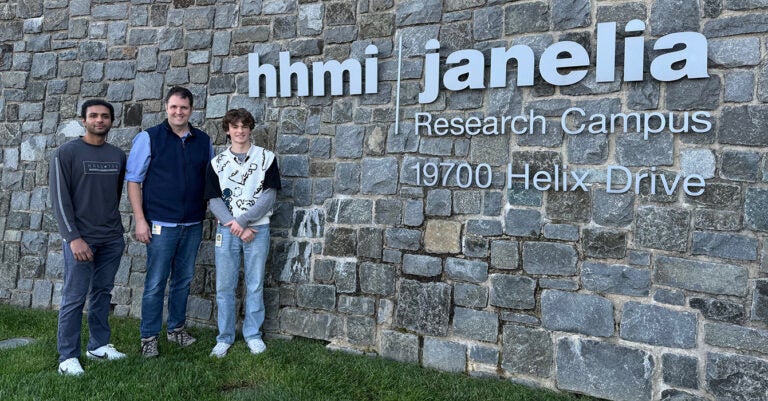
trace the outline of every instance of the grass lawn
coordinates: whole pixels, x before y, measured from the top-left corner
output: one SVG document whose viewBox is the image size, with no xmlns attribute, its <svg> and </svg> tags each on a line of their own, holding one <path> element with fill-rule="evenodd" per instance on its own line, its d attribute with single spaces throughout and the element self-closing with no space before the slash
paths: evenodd
<svg viewBox="0 0 768 401">
<path fill-rule="evenodd" d="M 0 400 L 116 400 L 120 401 L 139 400 L 312 400 L 488 400 L 584 400 L 588 398 L 527 388 L 504 380 L 471 378 L 465 375 L 441 372 L 378 358 L 328 351 L 321 342 L 297 338 L 291 341 L 267 340 L 268 351 L 259 355 L 251 355 L 240 337 L 225 358 L 217 359 L 207 356 L 215 342 L 215 330 L 194 328 L 189 331 L 198 338 L 198 342 L 184 349 L 166 342 L 163 336 L 160 341 L 160 357 L 146 360 L 139 355 L 138 320 L 111 317 L 113 331 L 112 340 L 117 349 L 129 355 L 123 360 L 108 362 L 92 361 L 82 356 L 81 361 L 86 372 L 83 377 L 64 377 L 57 374 L 56 330 L 57 312 L 22 309 L 0 304 L 0 340 L 18 337 L 30 337 L 36 340 L 34 344 L 10 350 L 0 350 Z M 84 323 L 83 352 L 87 338 L 87 327 Z"/>
</svg>

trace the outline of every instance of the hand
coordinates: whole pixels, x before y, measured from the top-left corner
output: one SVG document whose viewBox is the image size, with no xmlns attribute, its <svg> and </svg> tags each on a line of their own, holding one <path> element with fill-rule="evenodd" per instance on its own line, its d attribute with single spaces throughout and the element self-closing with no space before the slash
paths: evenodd
<svg viewBox="0 0 768 401">
<path fill-rule="evenodd" d="M 135 222 L 135 236 L 136 240 L 145 244 L 149 243 L 152 236 L 151 233 L 151 229 L 148 223 L 145 219 L 137 219 Z"/>
<path fill-rule="evenodd" d="M 227 223 L 224 224 L 225 227 L 229 227 L 230 229 L 231 234 L 236 236 L 239 237 L 243 234 L 244 228 L 239 225 L 236 220 L 233 219 Z"/>
<path fill-rule="evenodd" d="M 88 244 L 81 238 L 77 238 L 77 239 L 70 241 L 69 245 L 72 252 L 76 261 L 83 262 L 89 261 L 93 261 L 93 253 Z"/>
<path fill-rule="evenodd" d="M 252 228 L 248 227 L 248 228 L 244 229 L 242 235 L 239 236 L 242 241 L 246 243 L 251 242 L 255 237 L 255 235 L 257 231 Z"/>
</svg>

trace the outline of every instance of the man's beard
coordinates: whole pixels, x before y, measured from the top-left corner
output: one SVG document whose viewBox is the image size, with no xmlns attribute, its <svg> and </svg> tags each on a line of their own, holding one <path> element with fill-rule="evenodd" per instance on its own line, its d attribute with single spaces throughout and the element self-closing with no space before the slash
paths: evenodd
<svg viewBox="0 0 768 401">
<path fill-rule="evenodd" d="M 90 133 L 94 135 L 101 136 L 106 136 L 109 132 L 111 128 L 111 127 L 100 129 L 98 129 L 94 127 L 93 129 L 88 131 Z"/>
</svg>

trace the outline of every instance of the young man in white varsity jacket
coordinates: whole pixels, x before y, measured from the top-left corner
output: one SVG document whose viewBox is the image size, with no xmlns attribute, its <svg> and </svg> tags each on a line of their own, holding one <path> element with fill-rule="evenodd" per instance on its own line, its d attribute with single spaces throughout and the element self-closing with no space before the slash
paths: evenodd
<svg viewBox="0 0 768 401">
<path fill-rule="evenodd" d="M 215 244 L 217 320 L 219 332 L 216 343 L 210 355 L 214 357 L 224 357 L 235 340 L 235 330 L 237 318 L 235 294 L 238 283 L 240 260 L 244 258 L 245 297 L 244 301 L 245 313 L 243 324 L 243 336 L 251 352 L 257 354 L 265 351 L 266 347 L 262 339 L 261 327 L 265 316 L 263 289 L 266 263 L 270 245 L 269 222 L 277 192 L 281 187 L 278 163 L 273 152 L 252 144 L 250 136 L 255 124 L 254 118 L 246 109 L 230 109 L 223 118 L 222 126 L 232 145 L 213 158 L 207 170 L 205 196 L 209 201 L 209 208 L 218 221 Z"/>
</svg>

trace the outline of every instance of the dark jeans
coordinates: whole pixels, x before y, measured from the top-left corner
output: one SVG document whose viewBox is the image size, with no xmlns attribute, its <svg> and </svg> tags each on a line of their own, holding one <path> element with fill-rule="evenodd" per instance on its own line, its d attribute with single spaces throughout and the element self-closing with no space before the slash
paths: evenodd
<svg viewBox="0 0 768 401">
<path fill-rule="evenodd" d="M 78 358 L 81 352 L 81 340 L 82 318 L 85 302 L 88 297 L 88 314 L 89 340 L 87 350 L 93 350 L 109 343 L 111 332 L 108 320 L 108 316 L 111 309 L 111 292 L 114 286 L 114 281 L 125 246 L 125 242 L 122 236 L 120 238 L 100 244 L 89 244 L 94 256 L 94 260 L 90 262 L 82 262 L 76 261 L 68 243 L 63 242 L 64 270 L 64 281 L 58 321 L 58 342 L 59 362 L 73 357 Z"/>
</svg>

